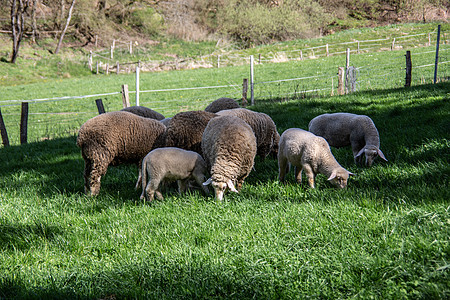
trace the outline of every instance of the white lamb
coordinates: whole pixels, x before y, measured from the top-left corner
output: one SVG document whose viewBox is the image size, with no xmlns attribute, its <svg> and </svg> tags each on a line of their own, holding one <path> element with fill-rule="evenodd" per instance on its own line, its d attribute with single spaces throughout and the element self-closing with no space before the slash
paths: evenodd
<svg viewBox="0 0 450 300">
<path fill-rule="evenodd" d="M 152 201 L 155 193 L 159 200 L 164 200 L 159 188 L 161 181 L 171 181 L 176 180 L 178 184 L 179 193 L 185 192 L 188 179 L 194 179 L 202 188 L 206 194 L 210 194 L 208 188 L 202 184 L 206 178 L 205 175 L 207 168 L 206 163 L 200 155 L 195 152 L 173 147 L 166 147 L 153 150 L 146 155 L 142 162 L 142 193 L 140 198 L 148 201 Z M 150 178 L 147 184 L 147 176 Z"/>
<path fill-rule="evenodd" d="M 283 182 L 286 174 L 289 170 L 290 165 L 295 166 L 295 177 L 298 183 L 301 183 L 301 174 L 304 169 L 310 188 L 315 188 L 315 178 L 318 173 L 322 174 L 328 177 L 328 181 L 338 188 L 345 188 L 347 185 L 348 177 L 353 174 L 342 167 L 336 160 L 332 154 L 329 146 L 325 139 L 317 136 L 307 131 L 297 128 L 291 128 L 283 132 L 280 139 L 278 155 L 279 175 L 279 180 Z"/>
<path fill-rule="evenodd" d="M 330 146 L 338 148 L 351 145 L 355 163 L 361 163 L 363 152 L 365 155 L 365 164 L 370 167 L 373 163 L 376 157 L 380 156 L 383 160 L 388 161 L 380 149 L 380 140 L 378 131 L 374 123 L 370 117 L 363 115 L 359 115 L 348 113 L 333 113 L 331 114 L 322 114 L 312 119 L 309 124 L 309 131 L 326 139 Z"/>
</svg>

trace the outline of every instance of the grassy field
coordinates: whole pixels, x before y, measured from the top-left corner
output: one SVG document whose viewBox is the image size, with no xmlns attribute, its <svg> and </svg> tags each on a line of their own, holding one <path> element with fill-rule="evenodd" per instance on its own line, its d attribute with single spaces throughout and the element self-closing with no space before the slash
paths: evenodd
<svg viewBox="0 0 450 300">
<path fill-rule="evenodd" d="M 278 182 L 277 160 L 256 160 L 255 166 L 239 194 L 226 194 L 224 202 L 219 202 L 196 191 L 181 196 L 171 187 L 164 192 L 165 200 L 145 203 L 139 200 L 140 191 L 134 190 L 138 169 L 133 166 L 110 167 L 103 180 L 99 197 L 90 198 L 83 194 L 83 158 L 75 144 L 77 129 L 88 119 L 97 114 L 94 99 L 102 98 L 108 112 L 122 107 L 121 94 L 95 97 L 30 103 L 28 144 L 19 145 L 20 102 L 10 101 L 119 92 L 122 83 L 134 90 L 134 75 L 94 76 L 79 71 L 79 76 L 48 76 L 46 70 L 26 59 L 17 72 L 18 82 L 34 82 L 12 86 L 9 76 L 1 83 L 0 106 L 12 146 L 0 148 L 0 299 L 40 299 L 205 298 L 256 299 L 325 298 L 449 299 L 450 295 L 450 191 L 449 186 L 450 106 L 449 63 L 439 67 L 441 83 L 429 85 L 433 72 L 432 66 L 413 70 L 413 87 L 404 89 L 404 50 L 352 55 L 352 63 L 361 68 L 359 92 L 343 96 L 330 96 L 338 66 L 345 66 L 345 58 L 337 56 L 273 64 L 264 63 L 255 67 L 256 104 L 250 109 L 267 113 L 273 118 L 280 133 L 291 127 L 306 129 L 311 118 L 323 113 L 343 111 L 369 115 L 379 130 L 382 150 L 389 162 L 378 160 L 372 168 L 355 166 L 350 148 L 331 149 L 342 166 L 355 174 L 346 190 L 335 190 L 323 176 L 318 176 L 315 190 L 296 184 L 291 172 L 285 185 Z M 242 79 L 248 77 L 248 65 L 223 68 L 186 70 L 141 74 L 141 90 L 171 89 L 231 85 L 227 88 L 149 92 L 141 94 L 141 104 L 171 116 L 182 110 L 203 109 L 211 101 L 225 95 L 240 99 Z M 433 64 L 434 55 L 432 47 L 411 48 L 414 66 Z M 355 35 L 370 39 L 370 29 L 329 36 L 334 43 Z M 413 24 L 403 27 L 389 26 L 390 34 L 412 31 Z M 312 80 L 302 81 L 269 82 L 275 80 L 310 76 Z M 31 80 L 33 70 L 42 70 L 41 79 Z M 375 29 L 373 39 L 382 36 L 382 29 Z M 48 64 L 49 70 L 62 64 Z M 310 94 L 309 89 L 324 89 Z"/>
<path fill-rule="evenodd" d="M 381 148 L 389 162 L 378 161 L 371 169 L 354 165 L 350 148 L 333 149 L 334 155 L 343 166 L 354 173 L 346 190 L 337 190 L 331 187 L 323 176 L 319 176 L 316 190 L 295 184 L 292 172 L 285 185 L 277 182 L 277 163 L 274 159 L 256 160 L 255 169 L 247 179 L 240 194 L 227 194 L 221 203 L 196 191 L 186 195 L 179 195 L 172 189 L 166 190 L 166 200 L 143 203 L 138 200 L 140 192 L 133 190 L 138 171 L 132 166 L 111 167 L 102 181 L 101 193 L 96 199 L 83 196 L 83 160 L 72 136 L 1 149 L 0 174 L 0 298 L 17 299 L 52 298 L 112 299 L 117 298 L 231 298 L 238 299 L 261 298 L 404 298 L 445 299 L 450 296 L 449 258 L 450 214 L 449 169 L 450 119 L 449 84 L 442 84 L 373 91 L 338 97 L 308 98 L 283 102 L 269 102 L 252 108 L 267 113 L 275 120 L 280 133 L 291 127 L 307 128 L 309 120 L 319 114 L 332 111 L 345 111 L 370 115 L 377 126 L 381 136 Z"/>
</svg>

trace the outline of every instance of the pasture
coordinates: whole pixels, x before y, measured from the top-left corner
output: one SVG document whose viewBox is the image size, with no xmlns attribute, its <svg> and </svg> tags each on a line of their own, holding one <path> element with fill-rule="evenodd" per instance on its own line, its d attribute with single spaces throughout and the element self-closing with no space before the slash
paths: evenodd
<svg viewBox="0 0 450 300">
<path fill-rule="evenodd" d="M 255 169 L 249 176 L 239 194 L 226 194 L 224 201 L 219 202 L 196 191 L 186 195 L 178 195 L 173 189 L 165 190 L 165 201 L 139 202 L 140 191 L 133 190 L 138 170 L 132 166 L 110 167 L 103 181 L 99 197 L 90 198 L 83 195 L 83 161 L 73 135 L 1 149 L 0 171 L 0 297 L 9 299 L 62 298 L 104 299 L 127 298 L 236 298 L 412 298 L 445 299 L 450 295 L 449 259 L 450 255 L 449 171 L 450 109 L 448 82 L 411 88 L 383 89 L 336 97 L 312 97 L 281 102 L 270 101 L 251 108 L 267 113 L 274 119 L 280 133 L 291 127 L 307 128 L 309 120 L 319 114 L 332 111 L 347 111 L 371 116 L 380 132 L 381 148 L 389 162 L 378 160 L 372 168 L 354 166 L 350 148 L 331 149 L 342 166 L 354 173 L 346 190 L 336 190 L 319 174 L 315 190 L 295 183 L 292 172 L 285 185 L 277 182 L 277 163 L 275 159 L 256 160 Z"/>
<path fill-rule="evenodd" d="M 73 98 L 30 102 L 27 144 L 19 145 L 20 101 L 35 99 L 108 93 L 116 93 L 102 97 L 107 112 L 122 108 L 120 85 L 127 84 L 134 91 L 134 75 L 87 75 L 76 78 L 54 79 L 50 76 L 32 83 L 14 86 L 9 77 L 7 86 L 1 86 L 0 104 L 11 146 L 0 146 L 0 299 L 36 299 L 209 298 L 250 299 L 330 298 L 445 299 L 450 298 L 450 191 L 449 187 L 450 133 L 450 93 L 447 43 L 441 47 L 440 83 L 430 84 L 433 76 L 434 46 L 410 48 L 414 66 L 412 87 L 404 88 L 405 50 L 352 54 L 352 64 L 359 68 L 358 92 L 336 97 L 337 67 L 345 65 L 345 56 L 321 57 L 309 60 L 259 64 L 255 66 L 255 105 L 249 109 L 266 113 L 273 119 L 280 134 L 286 129 L 294 127 L 306 129 L 311 118 L 323 113 L 343 111 L 370 116 L 379 130 L 382 150 L 388 161 L 377 159 L 371 168 L 355 166 L 350 148 L 331 149 L 341 166 L 357 175 L 350 178 L 348 188 L 343 190 L 334 189 L 321 174 L 317 177 L 316 190 L 297 184 L 291 170 L 285 184 L 278 183 L 278 168 L 276 159 L 255 159 L 255 168 L 246 179 L 240 194 L 227 193 L 222 203 L 195 190 L 185 195 L 178 195 L 173 187 L 163 191 L 165 200 L 148 203 L 139 200 L 140 190 L 136 191 L 137 168 L 133 166 L 110 167 L 103 179 L 99 197 L 88 197 L 83 194 L 83 158 L 75 144 L 77 131 L 84 122 L 97 114 L 94 98 Z M 224 96 L 240 99 L 242 79 L 248 77 L 248 64 L 223 68 L 200 69 L 141 74 L 141 90 L 141 104 L 171 117 L 180 111 L 203 109 L 209 102 Z M 325 37 L 320 42 L 342 42 L 341 37 L 360 35 L 367 39 L 386 36 L 381 30 L 366 29 Z M 412 31 L 412 24 L 405 27 L 390 27 L 387 35 Z M 295 42 L 273 46 L 293 50 Z M 228 84 L 227 88 L 189 89 Z M 23 72 L 33 73 L 39 64 Z M 263 47 L 268 54 L 272 48 Z"/>
</svg>

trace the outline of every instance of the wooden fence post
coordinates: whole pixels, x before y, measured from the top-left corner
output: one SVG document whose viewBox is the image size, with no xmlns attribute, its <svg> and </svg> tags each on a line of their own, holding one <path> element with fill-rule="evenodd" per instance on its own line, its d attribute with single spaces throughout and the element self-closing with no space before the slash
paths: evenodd
<svg viewBox="0 0 450 300">
<path fill-rule="evenodd" d="M 357 41 L 357 52 L 359 55 L 360 51 L 360 41 Z"/>
<path fill-rule="evenodd" d="M 252 54 L 250 57 L 250 86 L 251 92 L 250 90 L 251 96 L 251 105 L 254 105 L 254 57 Z"/>
<path fill-rule="evenodd" d="M 405 83 L 405 87 L 410 87 L 411 85 L 412 66 L 411 57 L 411 52 L 409 51 L 407 51 L 405 57 L 406 55 L 406 72 Z"/>
<path fill-rule="evenodd" d="M 349 86 L 348 88 L 347 84 L 348 80 L 347 81 L 347 76 L 350 65 L 350 48 L 347 48 L 346 53 L 346 65 L 344 78 L 345 90 L 345 94 L 346 92 L 347 94 Z"/>
<path fill-rule="evenodd" d="M 93 55 L 91 50 L 90 52 L 88 62 L 89 67 L 91 72 L 92 72 L 93 68 Z"/>
<path fill-rule="evenodd" d="M 437 73 L 439 57 L 439 51 L 440 35 L 441 25 L 438 25 L 437 37 L 436 48 L 435 64 L 434 77 L 434 84 L 436 84 L 437 80 Z"/>
<path fill-rule="evenodd" d="M 242 102 L 242 106 L 245 107 L 248 105 L 247 98 L 248 84 L 248 80 L 249 79 L 245 78 L 243 80 L 243 85 Z"/>
<path fill-rule="evenodd" d="M 329 46 L 330 45 L 326 44 L 326 55 L 328 58 L 329 54 Z"/>
<path fill-rule="evenodd" d="M 99 63 L 97 60 L 96 67 L 96 74 L 99 74 Z"/>
<path fill-rule="evenodd" d="M 6 146 L 4 147 L 9 146 L 9 141 L 7 133 L 5 124 L 2 116 L 1 109 L 0 110 L 0 131 L 2 139 L 3 145 Z"/>
<path fill-rule="evenodd" d="M 220 55 L 217 55 L 217 68 L 220 68 Z"/>
<path fill-rule="evenodd" d="M 395 48 L 395 38 L 393 38 L 392 45 L 391 46 L 391 50 L 394 50 Z"/>
<path fill-rule="evenodd" d="M 119 75 L 120 71 L 119 62 L 116 62 L 116 74 Z"/>
<path fill-rule="evenodd" d="M 109 63 L 107 63 L 106 66 L 106 75 L 109 75 Z"/>
<path fill-rule="evenodd" d="M 95 100 L 98 110 L 99 114 L 101 114 L 105 113 L 105 110 L 103 104 L 102 99 L 97 99 Z"/>
<path fill-rule="evenodd" d="M 338 87 L 337 91 L 338 95 L 344 95 L 345 93 L 345 84 L 344 86 L 345 78 L 345 73 L 344 67 L 338 67 Z"/>
<path fill-rule="evenodd" d="M 129 93 L 128 86 L 129 85 L 125 84 L 123 85 L 122 86 L 122 96 L 123 104 L 123 108 L 129 107 L 130 106 L 129 97 Z"/>
<path fill-rule="evenodd" d="M 21 113 L 20 132 L 20 143 L 22 144 L 26 144 L 27 142 L 27 133 L 28 113 L 28 102 L 22 102 Z"/>
<path fill-rule="evenodd" d="M 303 60 L 303 53 L 301 49 L 300 52 L 300 60 Z"/>
<path fill-rule="evenodd" d="M 132 50 L 132 41 L 130 41 L 129 44 L 129 51 L 130 55 L 131 55 L 133 51 Z"/>
</svg>

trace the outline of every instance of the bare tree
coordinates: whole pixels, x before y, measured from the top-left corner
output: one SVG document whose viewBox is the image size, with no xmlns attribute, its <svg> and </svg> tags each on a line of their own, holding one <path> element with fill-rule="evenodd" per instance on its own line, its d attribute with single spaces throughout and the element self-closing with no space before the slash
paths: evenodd
<svg viewBox="0 0 450 300">
<path fill-rule="evenodd" d="M 58 54 L 60 48 L 65 34 L 69 25 L 71 19 L 72 13 L 76 0 L 72 0 L 72 3 L 69 9 L 68 15 L 66 21 L 65 27 L 62 29 L 60 37 L 55 51 L 55 54 Z M 63 11 L 64 5 L 62 5 L 61 18 L 62 18 Z"/>
<path fill-rule="evenodd" d="M 23 36 L 25 29 L 25 16 L 29 7 L 30 0 L 11 0 L 11 22 L 13 42 L 13 49 L 10 63 L 15 63 L 18 56 L 20 46 Z"/>
</svg>

